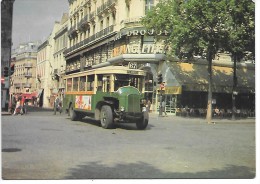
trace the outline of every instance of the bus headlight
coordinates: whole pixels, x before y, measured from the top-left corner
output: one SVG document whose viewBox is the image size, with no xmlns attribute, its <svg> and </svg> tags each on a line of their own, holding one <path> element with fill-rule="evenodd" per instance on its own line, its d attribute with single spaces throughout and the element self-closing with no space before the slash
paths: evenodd
<svg viewBox="0 0 260 184">
<path fill-rule="evenodd" d="M 121 112 L 125 111 L 125 109 L 122 105 L 120 109 Z"/>
</svg>

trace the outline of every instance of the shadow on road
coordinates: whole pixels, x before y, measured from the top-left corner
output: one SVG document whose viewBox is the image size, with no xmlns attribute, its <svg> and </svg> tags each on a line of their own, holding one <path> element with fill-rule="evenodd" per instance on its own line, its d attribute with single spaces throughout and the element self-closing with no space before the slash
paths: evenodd
<svg viewBox="0 0 260 184">
<path fill-rule="evenodd" d="M 118 129 L 133 130 L 138 130 L 135 124 L 136 123 L 115 123 L 113 128 L 111 129 Z M 79 121 L 81 122 L 95 126 L 101 127 L 100 121 L 94 119 L 86 116 L 87 117 L 85 117 L 81 120 Z M 147 128 L 145 130 L 149 130 L 151 129 L 152 126 L 153 128 L 153 125 L 148 124 Z M 69 117 L 66 119 L 70 119 Z M 144 130 L 140 130 L 140 131 L 144 131 Z"/>
<path fill-rule="evenodd" d="M 215 169 L 203 172 L 198 172 L 194 173 L 186 172 L 182 173 L 178 172 L 164 172 L 154 167 L 149 164 L 143 162 L 127 164 L 118 164 L 114 167 L 110 167 L 99 163 L 100 162 L 91 162 L 85 165 L 80 165 L 76 168 L 70 169 L 68 176 L 65 177 L 65 179 L 253 179 L 255 176 L 255 171 L 247 167 L 243 166 L 228 165 L 224 168 L 220 170 L 219 169 Z"/>
</svg>

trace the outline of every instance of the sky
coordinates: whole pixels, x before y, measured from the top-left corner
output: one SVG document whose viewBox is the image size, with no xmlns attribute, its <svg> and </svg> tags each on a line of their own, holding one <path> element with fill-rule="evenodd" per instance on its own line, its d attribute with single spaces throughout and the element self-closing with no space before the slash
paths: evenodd
<svg viewBox="0 0 260 184">
<path fill-rule="evenodd" d="M 13 48 L 17 47 L 21 43 L 40 40 L 43 41 L 50 35 L 54 26 L 54 21 L 60 21 L 62 17 L 63 13 L 68 13 L 69 9 L 69 5 L 68 0 L 15 0 L 13 7 L 13 25 L 12 36 Z"/>
</svg>

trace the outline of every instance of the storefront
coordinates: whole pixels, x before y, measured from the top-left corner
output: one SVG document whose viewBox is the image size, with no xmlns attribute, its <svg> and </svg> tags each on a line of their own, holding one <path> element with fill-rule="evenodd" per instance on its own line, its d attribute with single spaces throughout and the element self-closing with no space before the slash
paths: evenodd
<svg viewBox="0 0 260 184">
<path fill-rule="evenodd" d="M 166 100 L 166 112 L 174 114 L 184 108 L 194 109 L 196 110 L 201 109 L 205 110 L 207 106 L 208 92 L 208 77 L 207 62 L 192 62 L 188 63 L 184 62 L 164 62 L 162 66 L 162 70 L 165 86 L 162 92 L 162 100 Z M 217 107 L 226 111 L 232 109 L 233 76 L 233 63 L 214 62 L 212 67 L 213 71 L 213 82 L 212 86 L 213 94 L 213 98 L 212 102 L 213 108 Z M 236 108 L 248 111 L 255 111 L 255 66 L 252 64 L 238 64 L 237 69 L 237 87 L 235 92 L 236 102 Z M 157 94 L 157 108 L 159 105 L 159 100 L 160 92 L 158 89 Z"/>
</svg>

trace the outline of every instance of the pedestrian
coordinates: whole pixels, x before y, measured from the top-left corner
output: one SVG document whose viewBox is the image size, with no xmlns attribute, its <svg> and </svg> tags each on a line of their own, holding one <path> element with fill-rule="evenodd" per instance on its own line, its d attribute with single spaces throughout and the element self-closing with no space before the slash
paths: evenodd
<svg viewBox="0 0 260 184">
<path fill-rule="evenodd" d="M 13 115 L 16 115 L 18 110 L 20 107 L 20 98 L 18 98 L 16 102 L 16 107 L 15 107 Z"/>
<path fill-rule="evenodd" d="M 166 116 L 167 116 L 166 109 L 166 102 L 164 101 L 162 101 L 162 114 L 164 111 L 165 115 Z"/>
<path fill-rule="evenodd" d="M 56 115 L 57 109 L 60 113 L 61 115 L 61 102 L 57 94 L 55 101 L 54 102 L 54 115 Z"/>
<path fill-rule="evenodd" d="M 148 100 L 147 104 L 147 108 L 148 114 L 150 112 L 151 102 L 152 101 Z"/>
<path fill-rule="evenodd" d="M 14 95 L 12 96 L 11 105 L 11 109 L 10 110 L 11 114 L 13 114 L 15 110 L 17 101 L 16 98 L 16 96 Z"/>
<path fill-rule="evenodd" d="M 21 99 L 20 103 L 21 109 L 23 111 L 20 111 L 24 114 L 28 113 L 27 112 L 27 109 L 25 107 L 26 102 L 24 101 L 26 101 L 26 97 L 22 97 L 21 95 Z"/>
</svg>

